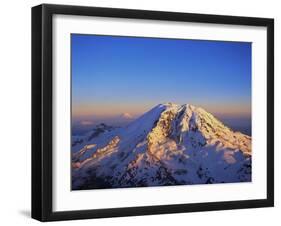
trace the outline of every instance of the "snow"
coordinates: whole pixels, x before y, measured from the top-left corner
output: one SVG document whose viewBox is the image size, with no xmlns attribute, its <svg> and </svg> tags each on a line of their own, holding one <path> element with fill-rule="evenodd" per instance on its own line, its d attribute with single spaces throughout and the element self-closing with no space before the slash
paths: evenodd
<svg viewBox="0 0 281 226">
<path fill-rule="evenodd" d="M 83 142 L 75 145 L 72 151 L 72 189 L 81 189 L 121 187 L 156 186 L 165 185 L 188 184 L 222 183 L 251 181 L 251 137 L 238 132 L 234 132 L 205 110 L 188 104 L 178 105 L 171 103 L 166 103 L 158 105 L 125 127 L 119 128 L 114 128 L 104 125 L 96 128 L 83 137 Z"/>
</svg>

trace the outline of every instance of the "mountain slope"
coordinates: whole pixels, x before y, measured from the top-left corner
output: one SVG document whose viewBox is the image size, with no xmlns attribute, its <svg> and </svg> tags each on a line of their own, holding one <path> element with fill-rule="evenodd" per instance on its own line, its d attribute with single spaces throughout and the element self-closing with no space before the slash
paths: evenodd
<svg viewBox="0 0 281 226">
<path fill-rule="evenodd" d="M 251 137 L 232 130 L 224 125 L 212 115 L 203 109 L 190 105 L 179 105 L 168 103 L 158 105 L 125 127 L 121 128 L 113 128 L 105 126 L 99 133 L 87 134 L 81 143 L 74 144 L 72 158 L 72 189 L 80 189 L 149 186 L 191 184 L 220 183 L 251 181 Z"/>
</svg>

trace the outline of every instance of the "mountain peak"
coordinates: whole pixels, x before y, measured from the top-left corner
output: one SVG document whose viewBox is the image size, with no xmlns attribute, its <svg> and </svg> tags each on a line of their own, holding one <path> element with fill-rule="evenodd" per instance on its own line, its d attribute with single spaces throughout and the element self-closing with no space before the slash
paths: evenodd
<svg viewBox="0 0 281 226">
<path fill-rule="evenodd" d="M 160 105 L 169 107 L 178 106 L 178 104 L 171 102 L 166 102 L 164 103 L 158 105 Z"/>
<path fill-rule="evenodd" d="M 126 119 L 133 119 L 134 118 L 133 115 L 129 114 L 131 113 L 126 112 L 124 113 L 122 113 L 120 117 Z"/>
<path fill-rule="evenodd" d="M 179 104 L 172 102 L 164 102 L 166 103 L 162 103 L 155 106 L 155 108 L 163 108 L 163 107 L 167 109 L 172 108 L 176 108 L 181 109 L 185 108 L 188 109 L 188 108 L 193 111 L 197 109 L 201 111 L 203 111 L 207 112 L 207 111 L 200 107 L 194 106 L 196 105 L 188 104 L 189 103 L 185 104 Z"/>
<path fill-rule="evenodd" d="M 97 134 L 91 140 L 87 139 L 73 148 L 73 166 L 73 189 L 86 189 L 93 188 L 103 180 L 101 187 L 128 187 L 187 184 L 221 183 L 251 181 L 251 138 L 241 133 L 232 131 L 210 113 L 202 108 L 187 104 L 180 105 L 168 102 L 156 106 L 137 119 L 133 120 L 128 126 L 105 131 Z"/>
</svg>

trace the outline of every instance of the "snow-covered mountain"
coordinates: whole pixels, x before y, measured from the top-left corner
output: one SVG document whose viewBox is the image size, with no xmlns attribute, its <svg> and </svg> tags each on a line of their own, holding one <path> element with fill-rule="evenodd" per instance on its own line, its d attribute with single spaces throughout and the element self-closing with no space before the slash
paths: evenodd
<svg viewBox="0 0 281 226">
<path fill-rule="evenodd" d="M 241 182 L 251 182 L 251 137 L 231 130 L 204 109 L 190 105 L 178 105 L 171 103 L 158 105 L 125 127 L 116 128 L 101 124 L 84 136 L 74 139 L 72 145 L 72 189 L 114 188 L 129 187 L 171 185 L 197 184 Z"/>
</svg>

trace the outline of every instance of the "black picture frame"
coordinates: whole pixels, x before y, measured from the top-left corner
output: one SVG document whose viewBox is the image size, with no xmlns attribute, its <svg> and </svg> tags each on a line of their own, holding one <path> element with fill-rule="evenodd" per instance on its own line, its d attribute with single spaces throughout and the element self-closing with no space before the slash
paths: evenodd
<svg viewBox="0 0 281 226">
<path fill-rule="evenodd" d="M 71 220 L 76 219 L 115 217 L 143 215 L 203 211 L 266 207 L 274 206 L 274 20 L 266 18 L 240 17 L 234 16 L 211 15 L 140 10 L 109 8 L 57 5 L 43 4 L 32 8 L 32 218 L 42 221 Z M 249 26 L 261 26 L 267 28 L 267 151 L 267 198 L 255 200 L 200 203 L 190 204 L 173 204 L 169 205 L 106 209 L 80 210 L 53 212 L 52 207 L 53 198 L 52 191 L 52 113 L 53 107 L 52 80 L 52 19 L 54 14 L 91 16 L 121 18 L 148 19 L 152 20 L 175 21 L 220 24 L 246 25 Z"/>
</svg>

